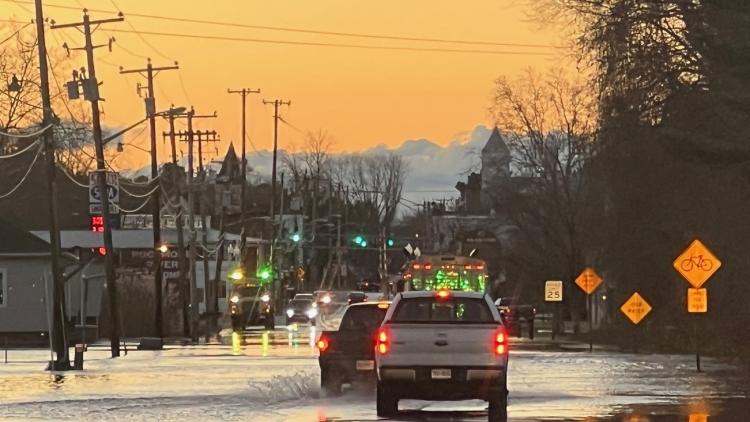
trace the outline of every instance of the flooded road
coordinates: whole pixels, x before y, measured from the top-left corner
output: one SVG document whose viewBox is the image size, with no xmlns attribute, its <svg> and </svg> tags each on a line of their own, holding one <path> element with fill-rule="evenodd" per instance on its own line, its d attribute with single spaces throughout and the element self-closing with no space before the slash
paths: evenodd
<svg viewBox="0 0 750 422">
<path fill-rule="evenodd" d="M 235 352 L 229 344 L 171 348 L 156 352 L 131 350 L 127 356 L 113 361 L 104 348 L 87 353 L 86 370 L 56 376 L 43 370 L 48 351 L 11 351 L 8 364 L 0 364 L 0 420 L 107 420 L 120 421 L 150 420 L 175 421 L 205 420 L 266 421 L 376 421 L 373 391 L 359 387 L 345 392 L 342 397 L 320 398 L 317 353 L 311 343 L 316 333 L 305 326 L 299 326 L 296 331 L 282 329 L 271 332 L 250 332 Z M 704 372 L 697 373 L 691 355 L 638 355 L 599 351 L 592 353 L 573 347 L 564 350 L 545 346 L 543 340 L 512 343 L 509 379 L 510 394 L 509 415 L 511 421 L 672 421 L 689 422 L 750 420 L 749 379 L 746 369 L 721 361 L 704 359 Z M 399 405 L 402 412 L 393 420 L 404 421 L 426 420 L 441 421 L 486 420 L 486 403 L 480 401 L 430 402 L 403 400 Z"/>
</svg>

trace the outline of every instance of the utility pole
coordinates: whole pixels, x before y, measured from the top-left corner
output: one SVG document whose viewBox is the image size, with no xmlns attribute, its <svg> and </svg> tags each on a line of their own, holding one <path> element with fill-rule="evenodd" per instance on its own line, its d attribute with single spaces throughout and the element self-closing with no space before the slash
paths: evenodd
<svg viewBox="0 0 750 422">
<path fill-rule="evenodd" d="M 161 255 L 158 251 L 161 245 L 160 196 L 159 189 L 154 189 L 151 200 L 152 204 L 153 254 L 155 301 L 155 327 L 156 335 L 162 340 L 164 335 L 163 328 L 162 271 Z M 139 73 L 147 78 L 147 88 L 148 96 L 145 100 L 145 110 L 149 119 L 150 129 L 151 169 L 152 189 L 158 186 L 158 163 L 156 139 L 156 123 L 155 119 L 156 109 L 153 82 L 154 78 L 159 71 L 180 69 L 178 65 L 161 67 L 153 67 L 150 58 L 148 58 L 146 69 L 140 69 L 124 70 L 121 66 L 119 74 Z"/>
<path fill-rule="evenodd" d="M 291 101 L 285 101 L 278 99 L 271 101 L 263 100 L 264 104 L 274 104 L 274 137 L 273 148 L 272 171 L 271 197 L 270 204 L 270 211 L 271 231 L 272 235 L 270 256 L 269 263 L 275 278 L 277 273 L 274 269 L 274 253 L 276 237 L 275 222 L 276 185 L 277 163 L 278 139 L 278 122 L 280 118 L 279 113 L 279 106 L 284 105 L 291 106 Z"/>
<path fill-rule="evenodd" d="M 112 327 L 110 340 L 111 357 L 120 357 L 120 322 L 114 261 L 114 251 L 112 239 L 112 232 L 109 219 L 110 209 L 106 177 L 107 173 L 104 155 L 99 105 L 100 99 L 98 89 L 99 84 L 96 78 L 94 56 L 94 49 L 108 45 L 93 45 L 92 38 L 92 24 L 95 31 L 101 24 L 119 22 L 125 20 L 121 12 L 117 18 L 97 20 L 92 21 L 87 13 L 85 8 L 82 22 L 59 25 L 52 23 L 51 29 L 70 28 L 77 28 L 83 26 L 83 31 L 85 38 L 85 47 L 76 49 L 86 50 L 88 79 L 81 79 L 84 89 L 84 98 L 91 102 L 93 134 L 95 146 L 99 189 L 101 201 L 103 219 L 105 256 L 105 271 Z M 111 49 L 112 38 L 109 45 Z"/>
<path fill-rule="evenodd" d="M 182 312 L 183 332 L 185 336 L 190 336 L 190 323 L 188 301 L 189 293 L 189 289 L 185 272 L 187 265 L 186 258 L 182 216 L 183 212 L 182 205 L 182 196 L 180 186 L 180 182 L 176 176 L 174 182 L 177 202 L 179 206 L 176 211 L 175 222 L 175 226 L 177 233 L 177 238 L 179 275 L 178 279 L 181 303 Z M 188 116 L 183 112 L 177 112 L 172 105 L 168 114 L 169 128 L 169 132 L 162 135 L 169 138 L 170 142 L 172 163 L 176 172 L 178 167 L 176 145 L 176 136 L 174 122 L 178 116 Z"/>
<path fill-rule="evenodd" d="M 65 342 L 67 326 L 67 319 L 64 313 L 65 305 L 64 283 L 61 268 L 59 261 L 61 247 L 57 208 L 56 169 L 53 131 L 51 126 L 44 131 L 43 138 L 47 168 L 47 180 L 51 265 L 53 284 L 53 294 L 52 309 L 54 317 L 52 338 L 56 357 L 54 362 L 50 362 L 50 369 L 59 370 L 65 370 L 70 369 L 68 347 Z M 49 79 L 43 13 L 41 0 L 35 0 L 36 24 L 40 71 L 40 88 L 43 108 L 42 127 L 49 127 L 53 122 L 53 118 L 49 88 Z M 82 325 L 86 323 L 82 321 Z"/>
<path fill-rule="evenodd" d="M 260 89 L 255 90 L 244 88 L 240 90 L 236 90 L 228 89 L 227 92 L 231 94 L 241 94 L 242 115 L 241 132 L 242 139 L 241 152 L 241 180 L 242 184 L 241 189 L 241 199 L 240 220 L 242 224 L 240 246 L 240 250 L 244 250 L 246 234 L 246 224 L 245 220 L 246 214 L 246 182 L 247 170 L 246 147 L 247 136 L 246 127 L 246 99 L 248 94 L 260 94 Z"/>
<path fill-rule="evenodd" d="M 197 235 L 195 227 L 194 196 L 194 165 L 193 161 L 194 151 L 194 143 L 198 134 L 199 150 L 201 142 L 218 141 L 215 131 L 207 132 L 193 131 L 193 120 L 196 118 L 213 118 L 217 117 L 216 112 L 212 115 L 196 115 L 194 109 L 192 108 L 186 115 L 187 119 L 187 131 L 182 131 L 178 133 L 182 141 L 188 143 L 188 173 L 187 177 L 189 222 L 190 230 L 189 249 L 190 307 L 190 327 L 191 337 L 194 342 L 198 342 L 198 334 L 197 330 L 199 301 L 197 295 L 196 265 L 197 257 Z M 209 290 L 208 282 L 204 287 L 204 291 Z M 202 161 L 202 153 L 198 158 Z M 204 225 L 203 230 L 206 230 L 204 218 Z M 202 164 L 199 169 L 202 173 Z M 204 134 L 208 137 L 203 139 Z"/>
</svg>

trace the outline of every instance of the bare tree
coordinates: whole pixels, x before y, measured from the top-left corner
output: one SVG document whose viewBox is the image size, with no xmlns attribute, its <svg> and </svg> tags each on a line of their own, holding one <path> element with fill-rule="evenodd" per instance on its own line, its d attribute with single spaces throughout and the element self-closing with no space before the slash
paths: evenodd
<svg viewBox="0 0 750 422">
<path fill-rule="evenodd" d="M 561 71 L 553 71 L 544 77 L 529 69 L 521 78 L 512 81 L 501 77 L 495 83 L 495 100 L 492 110 L 498 126 L 503 130 L 511 151 L 511 165 L 519 183 L 499 192 L 508 215 L 519 229 L 520 244 L 510 257 L 542 276 L 561 276 L 571 282 L 585 263 L 587 246 L 583 230 L 590 204 L 587 197 L 586 166 L 592 155 L 596 133 L 596 113 L 595 102 L 585 83 L 566 79 Z"/>
</svg>

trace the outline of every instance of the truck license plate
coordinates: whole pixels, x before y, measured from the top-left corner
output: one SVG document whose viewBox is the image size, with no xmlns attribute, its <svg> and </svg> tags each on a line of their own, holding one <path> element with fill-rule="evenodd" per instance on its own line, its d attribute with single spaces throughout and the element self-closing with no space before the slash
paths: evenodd
<svg viewBox="0 0 750 422">
<path fill-rule="evenodd" d="M 360 371 L 374 370 L 374 361 L 372 360 L 359 360 L 357 361 L 356 362 L 356 369 Z"/>
<path fill-rule="evenodd" d="M 431 378 L 434 379 L 451 379 L 451 370 L 449 369 L 432 369 L 431 372 Z"/>
</svg>

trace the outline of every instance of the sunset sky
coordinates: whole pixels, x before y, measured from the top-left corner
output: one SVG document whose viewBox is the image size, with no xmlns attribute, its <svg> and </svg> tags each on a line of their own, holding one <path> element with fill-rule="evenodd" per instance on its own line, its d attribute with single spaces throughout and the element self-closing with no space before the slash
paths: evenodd
<svg viewBox="0 0 750 422">
<path fill-rule="evenodd" d="M 359 150 L 382 144 L 393 148 L 408 139 L 426 138 L 444 146 L 480 124 L 491 124 L 487 111 L 494 78 L 502 74 L 513 76 L 525 67 L 548 68 L 563 60 L 561 49 L 392 40 L 328 35 L 194 23 L 129 16 L 137 14 L 322 31 L 506 43 L 560 45 L 564 42 L 556 31 L 529 21 L 525 1 L 501 0 L 382 0 L 375 2 L 343 0 L 228 1 L 160 0 L 45 0 L 45 15 L 61 23 L 80 21 L 82 5 L 91 9 L 92 20 L 113 17 L 117 8 L 125 12 L 126 22 L 104 25 L 95 35 L 95 42 L 105 42 L 110 35 L 117 37 L 112 54 L 105 49 L 96 50 L 98 71 L 106 115 L 102 123 L 108 127 L 124 127 L 143 117 L 142 100 L 136 94 L 136 83 L 146 81 L 136 75 L 118 75 L 118 67 L 144 67 L 149 56 L 155 66 L 169 65 L 176 59 L 182 70 L 161 73 L 155 82 L 158 111 L 168 108 L 169 104 L 194 105 L 199 114 L 218 112 L 218 119 L 198 121 L 197 128 L 215 128 L 223 138 L 218 150 L 223 153 L 231 140 L 239 148 L 240 132 L 240 97 L 226 93 L 227 88 L 261 88 L 262 94 L 248 97 L 249 135 L 258 150 L 272 147 L 272 106 L 264 106 L 261 100 L 279 98 L 293 102 L 281 112 L 292 127 L 281 124 L 280 148 L 301 144 L 301 131 L 326 129 L 335 140 L 336 151 Z M 546 53 L 550 55 L 399 51 L 171 37 L 152 35 L 144 32 L 156 32 L 285 41 L 422 48 Z M 0 15 L 25 21 L 32 17 L 33 2 L 21 0 L 21 4 L 0 0 Z M 83 36 L 73 28 L 48 33 L 49 48 L 59 48 L 63 41 L 74 47 L 82 44 Z M 147 164 L 148 154 L 129 147 L 116 162 L 119 168 Z M 134 129 L 126 141 L 148 148 L 147 130 Z M 160 161 L 168 150 L 159 137 Z M 126 31 L 135 30 L 144 33 L 140 36 Z M 72 9 L 52 7 L 59 4 Z"/>
</svg>

